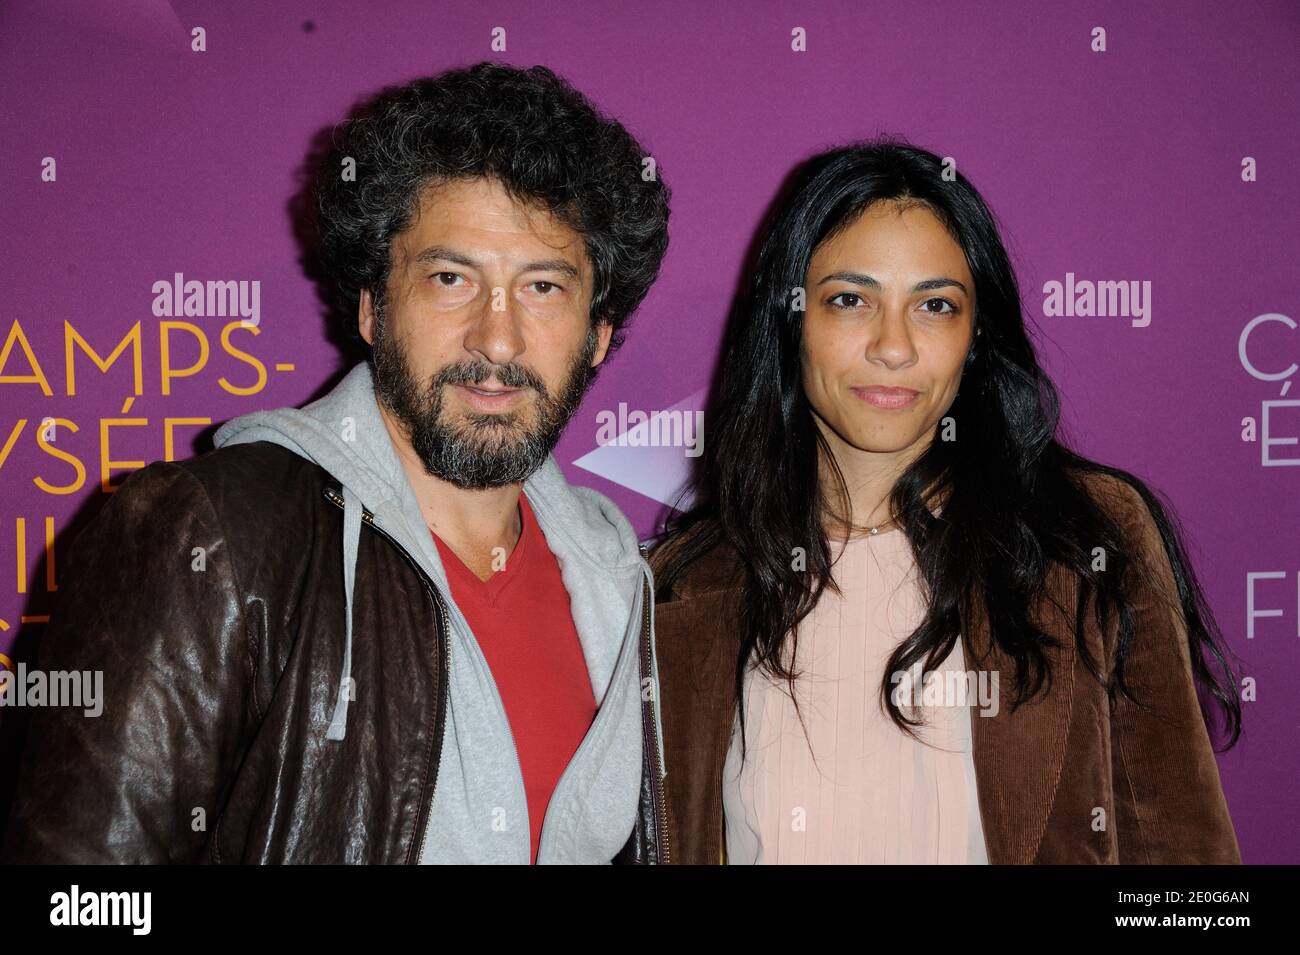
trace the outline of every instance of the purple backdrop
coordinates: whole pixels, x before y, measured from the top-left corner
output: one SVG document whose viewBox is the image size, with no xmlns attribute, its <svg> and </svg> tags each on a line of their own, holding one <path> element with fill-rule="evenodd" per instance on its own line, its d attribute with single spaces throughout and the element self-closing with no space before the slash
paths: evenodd
<svg viewBox="0 0 1300 955">
<path fill-rule="evenodd" d="M 1173 503 L 1222 628 L 1255 684 L 1243 741 L 1219 763 L 1246 862 L 1300 862 L 1300 692 L 1300 391 L 1289 390 L 1300 369 L 1300 184 L 1293 165 L 1300 154 L 1300 7 L 1291 2 L 1224 4 L 858 2 L 709 4 L 675 3 L 389 3 L 229 3 L 152 0 L 10 1 L 0 6 L 3 358 L 0 362 L 0 654 L 29 660 L 51 600 L 49 580 L 76 529 L 102 502 L 103 460 L 115 484 L 138 462 L 175 457 L 207 450 L 215 424 L 254 409 L 301 403 L 337 377 L 338 356 L 327 340 L 314 287 L 302 273 L 288 209 L 311 138 L 378 87 L 484 59 L 551 66 L 627 125 L 653 155 L 674 194 L 670 249 L 659 281 L 556 452 L 570 477 L 611 495 L 646 536 L 685 460 L 682 448 L 597 447 L 601 414 L 699 407 L 742 256 L 765 206 L 793 163 L 822 147 L 885 131 L 954 158 L 999 215 L 1045 364 L 1062 391 L 1067 438 L 1083 453 L 1148 478 Z M 229 317 L 157 318 L 152 287 L 174 277 L 260 283 L 259 324 L 221 336 Z M 1114 317 L 1047 314 L 1045 284 L 1135 282 L 1143 306 Z M 75 332 L 104 357 L 138 324 L 142 380 L 137 392 L 130 348 L 105 373 L 77 346 L 73 393 L 64 343 Z M 208 350 L 202 370 L 163 385 L 163 322 L 191 323 L 170 333 L 170 366 L 184 370 Z M 495 29 L 504 29 L 506 51 L 492 49 Z M 802 27 L 807 50 L 791 49 Z"/>
</svg>

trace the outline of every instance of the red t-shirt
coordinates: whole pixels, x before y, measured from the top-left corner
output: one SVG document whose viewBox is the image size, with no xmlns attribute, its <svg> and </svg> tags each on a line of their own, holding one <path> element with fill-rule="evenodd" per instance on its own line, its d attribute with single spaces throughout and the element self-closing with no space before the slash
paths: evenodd
<svg viewBox="0 0 1300 955">
<path fill-rule="evenodd" d="M 463 612 L 488 663 L 501 696 L 513 734 L 525 784 L 531 836 L 531 862 L 536 863 L 543 817 L 556 784 L 589 728 L 597 710 L 585 660 L 558 565 L 523 493 L 518 500 L 523 532 L 503 568 L 483 582 L 433 533 L 456 603 Z"/>
</svg>

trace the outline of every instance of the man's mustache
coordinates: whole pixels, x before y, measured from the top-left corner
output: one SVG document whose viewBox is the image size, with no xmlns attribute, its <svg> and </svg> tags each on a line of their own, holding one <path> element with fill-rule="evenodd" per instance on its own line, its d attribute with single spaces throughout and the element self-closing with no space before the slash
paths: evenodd
<svg viewBox="0 0 1300 955">
<path fill-rule="evenodd" d="M 545 396 L 546 392 L 544 383 L 536 373 L 517 364 L 495 365 L 483 362 L 467 362 L 445 367 L 432 379 L 432 384 L 435 388 L 448 384 L 478 386 L 493 378 L 506 388 L 530 388 Z"/>
</svg>

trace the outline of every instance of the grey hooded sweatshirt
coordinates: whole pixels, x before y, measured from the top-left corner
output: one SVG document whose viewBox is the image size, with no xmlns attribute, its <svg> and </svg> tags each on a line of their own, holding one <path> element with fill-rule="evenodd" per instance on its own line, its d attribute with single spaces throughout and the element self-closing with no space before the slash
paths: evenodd
<svg viewBox="0 0 1300 955">
<path fill-rule="evenodd" d="M 529 863 L 531 855 L 530 827 L 522 771 L 503 703 L 485 658 L 462 612 L 456 606 L 435 544 L 379 412 L 369 365 L 356 364 L 330 393 L 300 409 L 286 408 L 244 415 L 227 422 L 216 432 L 216 446 L 262 441 L 276 443 L 321 466 L 341 484 L 345 503 L 342 566 L 347 610 L 345 658 L 339 661 L 339 688 L 333 717 L 320 745 L 346 737 L 349 696 L 375 690 L 356 686 L 350 678 L 351 644 L 368 636 L 352 630 L 352 601 L 362 508 L 413 557 L 438 590 L 450 616 L 450 695 L 440 763 L 421 863 Z M 560 569 L 599 712 L 556 786 L 543 818 L 538 863 L 608 863 L 623 846 L 633 829 L 642 774 L 641 694 L 639 660 L 643 580 L 654 583 L 629 522 L 610 500 L 594 490 L 568 484 L 553 456 L 524 483 L 524 491 Z M 661 736 L 658 695 L 655 691 L 655 732 Z"/>
</svg>

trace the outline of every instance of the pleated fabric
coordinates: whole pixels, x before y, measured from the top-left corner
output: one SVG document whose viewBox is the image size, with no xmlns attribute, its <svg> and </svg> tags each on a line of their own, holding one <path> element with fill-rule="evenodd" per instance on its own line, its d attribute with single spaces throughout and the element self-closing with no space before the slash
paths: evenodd
<svg viewBox="0 0 1300 955">
<path fill-rule="evenodd" d="M 850 540 L 835 560 L 833 572 L 843 594 L 825 591 L 816 608 L 799 626 L 797 690 L 802 726 L 785 683 L 750 668 L 746 686 L 746 759 L 741 766 L 739 724 L 733 734 L 722 776 L 727 863 L 823 864 L 987 864 L 970 743 L 970 700 L 950 695 L 910 712 L 924 716 L 920 744 L 902 732 L 885 714 L 879 690 L 888 656 L 923 620 L 925 606 L 918 572 L 905 535 L 898 529 Z M 940 668 L 945 685 L 952 682 L 946 674 L 966 670 L 960 639 Z"/>
</svg>

